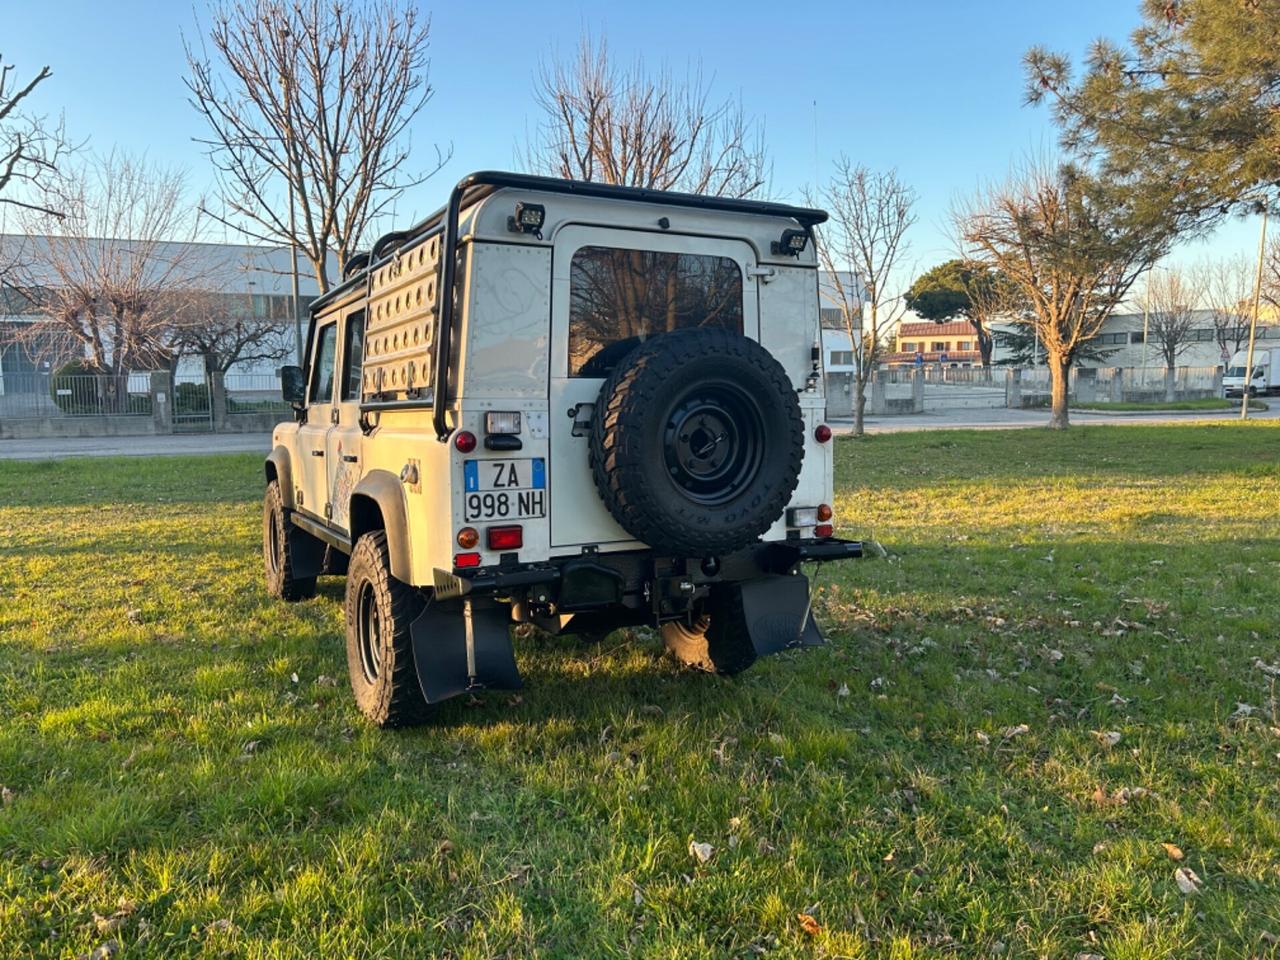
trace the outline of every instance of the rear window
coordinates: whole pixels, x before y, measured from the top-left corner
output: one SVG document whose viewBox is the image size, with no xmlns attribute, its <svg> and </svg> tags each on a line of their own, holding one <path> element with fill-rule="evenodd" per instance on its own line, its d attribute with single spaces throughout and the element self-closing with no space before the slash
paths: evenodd
<svg viewBox="0 0 1280 960">
<path fill-rule="evenodd" d="M 677 330 L 706 326 L 743 332 L 743 284 L 738 264 L 730 258 L 707 255 L 591 246 L 580 248 L 572 258 L 570 271 L 569 374 L 574 377 L 597 378 L 606 377 L 615 364 L 639 344 L 650 337 Z"/>
</svg>

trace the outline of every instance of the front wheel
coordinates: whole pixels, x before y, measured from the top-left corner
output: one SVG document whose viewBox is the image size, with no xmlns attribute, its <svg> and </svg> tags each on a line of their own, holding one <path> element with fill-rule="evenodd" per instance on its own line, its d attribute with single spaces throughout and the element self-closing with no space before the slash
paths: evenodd
<svg viewBox="0 0 1280 960">
<path fill-rule="evenodd" d="M 417 676 L 411 645 L 410 626 L 422 611 L 423 601 L 420 592 L 392 576 L 385 532 L 374 531 L 359 537 L 348 565 L 345 599 L 346 645 L 350 681 L 357 704 L 363 714 L 381 728 L 419 725 L 427 719 L 427 707 Z"/>
</svg>

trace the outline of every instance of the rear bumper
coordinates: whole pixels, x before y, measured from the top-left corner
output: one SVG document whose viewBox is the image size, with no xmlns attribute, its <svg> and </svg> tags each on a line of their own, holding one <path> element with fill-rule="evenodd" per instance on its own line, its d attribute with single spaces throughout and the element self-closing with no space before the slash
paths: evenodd
<svg viewBox="0 0 1280 960">
<path fill-rule="evenodd" d="M 801 563 L 862 558 L 862 542 L 830 538 L 777 541 L 758 544 L 738 553 L 711 561 L 660 557 L 650 551 L 587 554 L 557 558 L 544 563 L 432 571 L 435 597 L 444 600 L 473 595 L 509 596 L 581 610 L 613 605 L 646 606 L 656 597 L 667 594 L 673 583 L 677 591 L 687 593 L 715 583 L 741 582 L 772 574 L 794 573 Z"/>
</svg>

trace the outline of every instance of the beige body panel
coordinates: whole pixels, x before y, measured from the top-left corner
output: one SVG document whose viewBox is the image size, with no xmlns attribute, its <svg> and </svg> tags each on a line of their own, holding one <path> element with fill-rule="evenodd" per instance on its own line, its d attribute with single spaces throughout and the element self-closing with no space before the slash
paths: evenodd
<svg viewBox="0 0 1280 960">
<path fill-rule="evenodd" d="M 823 378 L 815 373 L 812 348 L 819 336 L 816 267 L 810 248 L 797 259 L 771 253 L 770 244 L 791 222 L 784 219 L 653 204 L 501 189 L 462 212 L 450 397 L 446 401 L 455 430 L 468 430 L 483 441 L 486 411 L 519 411 L 522 416 L 521 451 L 488 451 L 482 445 L 469 455 L 439 441 L 432 426 L 432 368 L 442 238 L 437 232 L 408 245 L 371 271 L 366 283 L 327 303 L 313 321 L 308 358 L 314 360 L 319 339 L 330 322 L 338 325 L 334 400 L 308 406 L 305 422 L 277 425 L 272 442 L 289 451 L 296 508 L 341 534 L 350 534 L 352 497 L 360 497 L 362 479 L 382 470 L 397 479 L 407 545 L 407 580 L 418 585 L 431 585 L 435 568 L 450 570 L 459 551 L 454 536 L 465 523 L 464 460 L 544 459 L 549 484 L 546 516 L 524 520 L 519 563 L 545 561 L 555 556 L 577 555 L 585 544 L 602 551 L 636 549 L 636 544 L 618 529 L 596 495 L 584 453 L 566 455 L 557 442 L 569 422 L 566 402 L 598 392 L 599 383 L 565 378 L 563 329 L 556 319 L 563 311 L 568 266 L 563 256 L 584 243 L 617 244 L 627 236 L 639 248 L 677 251 L 729 251 L 743 272 L 747 330 L 783 364 L 798 392 L 807 434 L 805 460 L 793 505 L 832 503 L 831 444 L 817 444 L 812 431 L 824 418 Z M 343 378 L 348 346 L 345 327 L 364 317 L 364 354 L 362 368 L 355 372 L 361 396 L 343 398 L 337 381 Z M 546 205 L 547 219 L 540 238 L 512 233 L 506 225 L 516 200 L 527 199 Z M 419 404 L 416 408 L 361 411 L 361 400 Z M 590 513 L 589 521 L 556 524 L 561 511 Z M 498 554 L 484 549 L 483 528 L 480 552 L 483 566 L 498 563 Z M 785 537 L 785 523 L 780 519 L 767 538 Z M 570 531 L 552 539 L 553 528 Z"/>
</svg>

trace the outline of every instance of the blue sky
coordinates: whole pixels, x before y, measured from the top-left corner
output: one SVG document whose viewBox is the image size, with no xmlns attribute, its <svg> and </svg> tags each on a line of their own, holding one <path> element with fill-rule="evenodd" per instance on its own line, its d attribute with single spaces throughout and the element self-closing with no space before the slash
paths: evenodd
<svg viewBox="0 0 1280 960">
<path fill-rule="evenodd" d="M 947 214 L 953 202 L 1005 173 L 1013 159 L 1054 147 L 1054 132 L 1044 109 L 1023 106 L 1020 58 L 1030 44 L 1044 43 L 1078 57 L 1096 36 L 1123 37 L 1137 23 L 1137 0 L 1078 0 L 1070 5 L 1042 0 L 942 0 L 719 4 L 654 0 L 626 4 L 498 1 L 425 5 L 432 17 L 431 78 L 436 95 L 414 126 L 414 144 L 429 159 L 433 142 L 453 145 L 453 158 L 443 172 L 403 200 L 396 219 L 405 223 L 441 205 L 451 184 L 471 169 L 513 167 L 517 148 L 538 120 L 530 85 L 540 60 L 571 53 L 583 28 L 606 35 L 615 53 L 682 70 L 700 63 L 718 96 L 740 96 L 749 114 L 762 118 L 773 166 L 772 192 L 780 199 L 799 200 L 802 186 L 827 173 L 841 151 L 875 168 L 895 167 L 920 195 L 911 256 L 924 268 L 952 253 Z M 194 139 L 205 132 L 186 100 L 181 33 L 199 36 L 191 4 L 97 0 L 44 4 L 38 16 L 7 16 L 0 52 L 24 73 L 48 63 L 55 75 L 39 89 L 38 109 L 65 113 L 68 130 L 101 151 L 119 146 L 188 169 L 194 189 L 209 188 L 209 164 Z M 1231 223 L 1210 240 L 1179 251 L 1176 259 L 1250 251 L 1256 240 L 1256 223 Z"/>
</svg>

